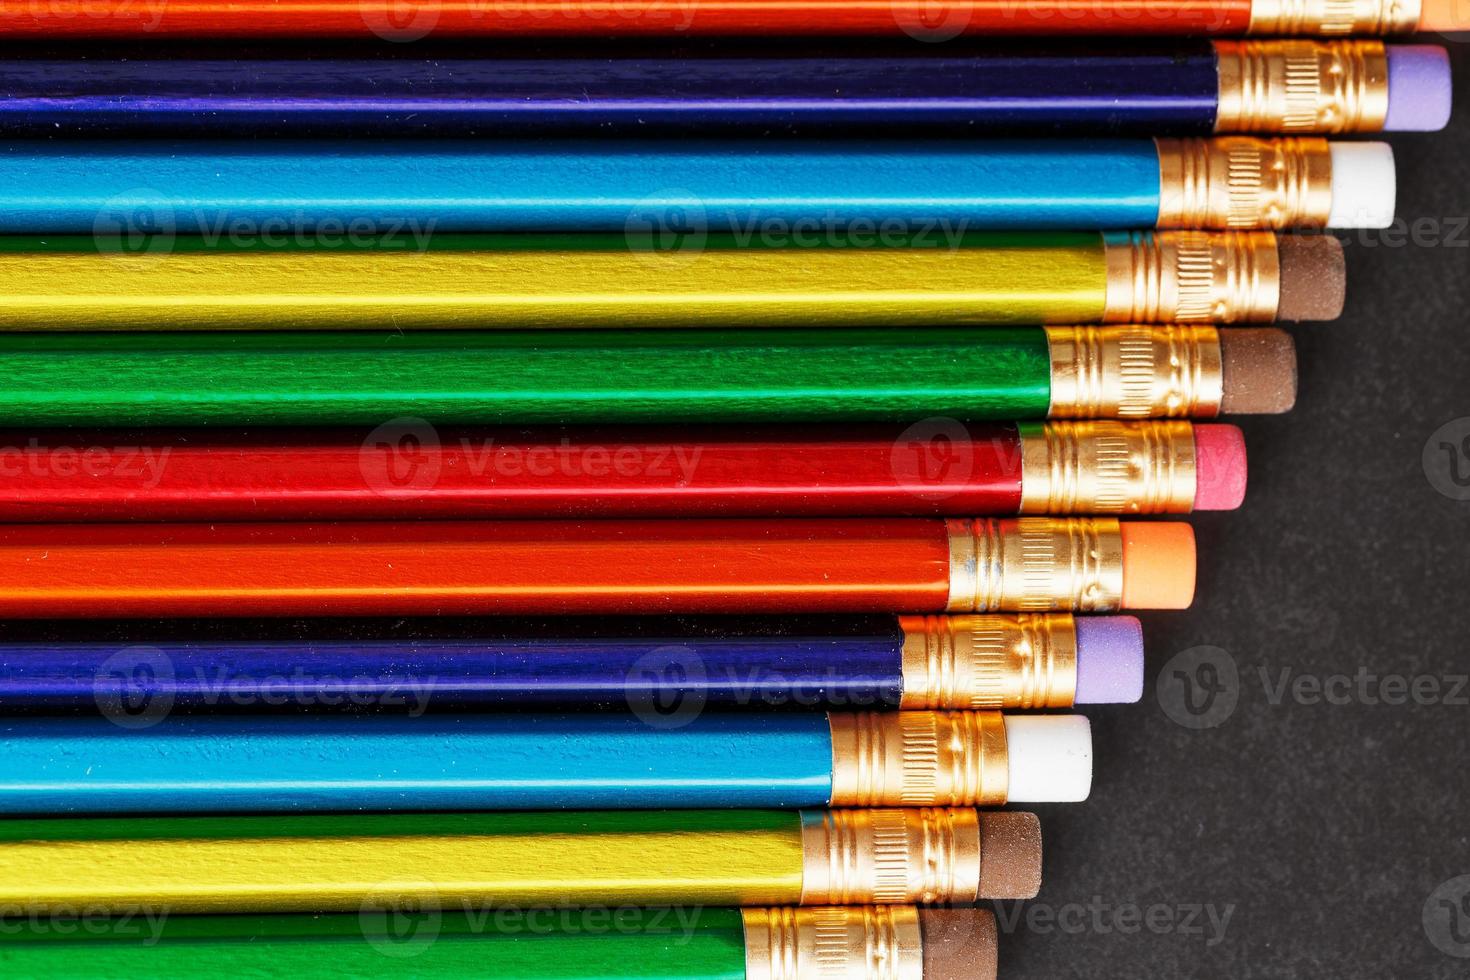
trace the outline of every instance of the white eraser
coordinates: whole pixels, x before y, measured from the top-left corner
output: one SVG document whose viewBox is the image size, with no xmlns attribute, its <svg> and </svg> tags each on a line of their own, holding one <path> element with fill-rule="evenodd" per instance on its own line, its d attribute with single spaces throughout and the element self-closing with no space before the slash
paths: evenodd
<svg viewBox="0 0 1470 980">
<path fill-rule="evenodd" d="M 1393 151 L 1389 144 L 1382 142 L 1332 142 L 1330 146 L 1331 174 L 1330 186 L 1331 200 L 1328 227 L 1346 229 L 1373 229 L 1390 227 L 1395 219 L 1397 178 Z"/>
<path fill-rule="evenodd" d="M 1083 715 L 1007 715 L 1004 719 L 1007 741 L 1009 780 L 1008 801 L 1015 803 L 1080 802 L 1088 798 L 1092 780 L 1092 738 L 1089 720 Z"/>
</svg>

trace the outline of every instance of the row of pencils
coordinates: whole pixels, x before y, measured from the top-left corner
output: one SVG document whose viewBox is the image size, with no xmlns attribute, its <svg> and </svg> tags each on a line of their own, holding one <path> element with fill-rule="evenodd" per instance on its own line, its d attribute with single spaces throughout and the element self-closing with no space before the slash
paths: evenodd
<svg viewBox="0 0 1470 980">
<path fill-rule="evenodd" d="M 938 4 L 935 8 L 765 0 L 406 4 L 266 1 L 0 3 L 0 548 L 0 974 L 9 977 L 397 976 L 547 980 L 992 980 L 1006 944 L 987 902 L 1033 899 L 1042 884 L 1042 823 L 1014 805 L 1080 803 L 1091 793 L 1095 760 L 1086 709 L 1139 701 L 1146 677 L 1141 611 L 1189 607 L 1198 557 L 1186 513 L 1240 508 L 1248 479 L 1244 437 L 1221 416 L 1287 412 L 1296 400 L 1296 349 L 1277 321 L 1331 321 L 1347 297 L 1342 245 L 1323 229 L 1381 229 L 1396 220 L 1393 150 L 1361 134 L 1440 130 L 1450 119 L 1450 67 L 1443 48 L 1370 38 L 1457 26 L 1453 4 L 1191 2 L 1105 12 L 1100 4 Z"/>
</svg>

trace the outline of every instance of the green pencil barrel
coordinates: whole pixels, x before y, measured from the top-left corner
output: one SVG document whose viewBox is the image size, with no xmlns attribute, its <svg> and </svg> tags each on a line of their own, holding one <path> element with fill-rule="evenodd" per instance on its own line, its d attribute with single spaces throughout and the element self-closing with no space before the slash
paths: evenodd
<svg viewBox="0 0 1470 980">
<path fill-rule="evenodd" d="M 1050 364 L 1045 334 L 1040 328 L 870 329 L 839 330 L 631 331 L 341 332 L 0 335 L 0 425 L 374 424 L 405 415 L 443 423 L 896 420 L 927 416 L 1004 420 L 1045 418 L 1050 399 Z"/>
<path fill-rule="evenodd" d="M 108 920 L 15 920 L 0 928 L 0 975 L 9 980 L 54 980 L 59 977 L 128 980 L 218 980 L 223 977 L 363 978 L 413 977 L 425 980 L 463 980 L 476 977 L 525 980 L 745 980 L 745 949 L 740 912 L 732 909 L 572 909 L 453 911 L 422 907 L 415 910 L 393 909 L 390 904 L 355 915 L 174 917 L 139 915 Z"/>
</svg>

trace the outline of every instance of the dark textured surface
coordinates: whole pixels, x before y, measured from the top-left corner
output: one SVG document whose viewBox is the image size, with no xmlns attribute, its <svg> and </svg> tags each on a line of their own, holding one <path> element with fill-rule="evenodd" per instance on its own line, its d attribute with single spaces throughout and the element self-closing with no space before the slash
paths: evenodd
<svg viewBox="0 0 1470 980">
<path fill-rule="evenodd" d="M 1086 805 L 1042 807 L 1047 877 L 1029 923 L 1013 903 L 1001 903 L 1001 976 L 1007 980 L 1082 978 L 1462 978 L 1470 975 L 1470 961 L 1441 953 L 1425 932 L 1424 907 L 1439 885 L 1470 872 L 1470 690 L 1458 690 L 1458 705 L 1365 705 L 1353 690 L 1348 705 L 1271 703 L 1282 670 L 1324 678 L 1358 672 L 1439 678 L 1444 695 L 1470 670 L 1465 641 L 1470 634 L 1470 501 L 1456 502 L 1435 490 L 1420 459 L 1428 442 L 1438 483 L 1453 487 L 1445 441 L 1458 445 L 1470 432 L 1470 422 L 1436 437 L 1443 424 L 1470 416 L 1470 189 L 1470 46 L 1453 51 L 1457 74 L 1455 119 L 1448 133 L 1398 139 L 1403 225 L 1389 233 L 1353 233 L 1347 241 L 1350 284 L 1346 317 L 1338 323 L 1300 326 L 1301 395 L 1292 415 L 1242 420 L 1252 457 L 1251 486 L 1242 512 L 1196 517 L 1201 557 L 1199 599 L 1189 612 L 1145 615 L 1149 677 L 1143 704 L 1093 709 L 1098 763 L 1093 798 Z M 1172 658 L 1201 645 L 1227 650 L 1239 669 L 1239 704 L 1217 728 L 1190 731 L 1161 707 L 1157 680 Z M 1196 906 L 1235 907 L 1221 942 L 1202 912 L 1200 935 L 1178 927 Z M 1161 905 L 1177 924 L 1158 932 L 1127 917 Z M 1459 917 L 1459 951 L 1470 956 L 1470 901 Z M 1470 478 L 1470 447 L 1458 446 L 1459 473 Z M 1161 689 L 1166 702 L 1178 704 L 1177 680 Z M 1417 225 L 1422 244 L 1398 244 Z M 1228 696 L 1204 717 L 1223 715 Z"/>
</svg>

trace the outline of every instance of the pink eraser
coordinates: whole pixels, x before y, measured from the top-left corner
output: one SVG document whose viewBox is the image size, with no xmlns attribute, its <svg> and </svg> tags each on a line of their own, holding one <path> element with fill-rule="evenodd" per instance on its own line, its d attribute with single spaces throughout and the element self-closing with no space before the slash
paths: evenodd
<svg viewBox="0 0 1470 980">
<path fill-rule="evenodd" d="M 1222 424 L 1203 424 L 1195 426 L 1196 486 L 1194 509 L 1202 511 L 1224 511 L 1237 509 L 1242 505 L 1246 492 L 1248 473 L 1246 447 L 1242 431 L 1236 425 Z"/>
<path fill-rule="evenodd" d="M 1388 110 L 1383 129 L 1387 132 L 1430 132 L 1442 130 L 1448 125 L 1452 110 L 1452 71 L 1447 51 L 1441 47 L 1430 45 L 1387 45 L 1388 81 Z"/>
<path fill-rule="evenodd" d="M 1077 650 L 1075 704 L 1135 703 L 1141 699 L 1144 685 L 1144 647 L 1141 623 L 1135 616 L 1080 616 L 1075 619 Z"/>
</svg>

